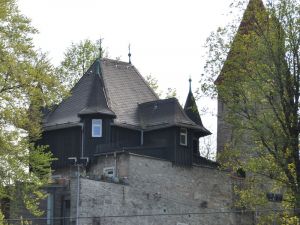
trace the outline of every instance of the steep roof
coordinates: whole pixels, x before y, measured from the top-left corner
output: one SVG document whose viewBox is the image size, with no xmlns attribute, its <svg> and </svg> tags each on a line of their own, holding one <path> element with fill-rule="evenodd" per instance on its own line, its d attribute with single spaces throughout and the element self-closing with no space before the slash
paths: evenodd
<svg viewBox="0 0 300 225">
<path fill-rule="evenodd" d="M 99 65 L 99 61 L 95 61 L 90 70 L 82 76 L 82 77 L 73 88 L 71 92 L 70 96 L 63 101 L 55 108 L 49 113 L 46 116 L 43 123 L 44 127 L 50 127 L 65 124 L 72 124 L 80 122 L 79 114 L 102 114 L 111 116 L 115 117 L 115 113 L 108 107 L 105 97 L 105 92 L 102 80 L 99 74 L 92 71 Z"/>
<path fill-rule="evenodd" d="M 226 60 L 220 73 L 215 82 L 215 84 L 218 84 L 224 77 L 227 71 L 230 71 L 232 68 L 231 64 L 233 63 L 229 63 L 230 59 L 238 53 L 238 50 L 235 50 L 236 43 L 238 42 L 239 35 L 243 35 L 247 33 L 256 29 L 255 24 L 255 22 L 258 16 L 266 15 L 261 13 L 266 13 L 266 9 L 264 5 L 262 0 L 250 0 L 243 15 L 242 19 L 237 32 L 231 45 L 231 47 Z"/>
<path fill-rule="evenodd" d="M 122 125 L 139 126 L 140 124 L 137 109 L 138 104 L 146 102 L 158 100 L 159 98 L 149 86 L 144 79 L 140 74 L 136 68 L 131 64 L 114 60 L 104 59 L 101 62 L 101 67 L 103 75 L 103 78 L 106 90 L 108 103 L 109 107 L 115 112 L 117 117 L 114 122 L 114 123 L 118 125 Z"/>
<path fill-rule="evenodd" d="M 79 124 L 81 120 L 81 116 L 90 115 L 105 115 L 114 118 L 114 125 L 135 129 L 141 129 L 150 130 L 174 126 L 179 126 L 191 128 L 200 131 L 203 137 L 211 133 L 203 127 L 202 123 L 195 123 L 187 116 L 176 98 L 160 100 L 134 66 L 129 63 L 107 59 L 100 60 L 96 60 L 93 64 L 73 88 L 70 96 L 61 103 L 46 116 L 43 124 L 45 130 L 58 129 Z"/>
<path fill-rule="evenodd" d="M 198 109 L 195 98 L 194 97 L 191 86 L 191 79 L 189 79 L 189 92 L 185 103 L 184 110 L 186 114 L 192 121 L 201 126 L 203 126 L 202 122 Z"/>
<path fill-rule="evenodd" d="M 66 124 L 80 123 L 80 116 L 91 114 L 98 114 L 110 116 L 116 118 L 114 122 L 117 124 L 132 126 L 140 126 L 137 110 L 138 104 L 144 102 L 158 100 L 157 96 L 152 89 L 148 86 L 146 82 L 134 66 L 128 63 L 109 59 L 103 59 L 99 60 L 96 60 L 71 91 L 71 95 L 45 116 L 44 123 L 43 122 L 44 128 Z"/>
<path fill-rule="evenodd" d="M 197 124 L 190 119 L 185 113 L 176 98 L 171 98 L 169 99 L 159 100 L 140 104 L 138 108 L 141 124 L 143 129 L 148 130 L 152 130 L 166 127 L 177 126 L 185 127 L 197 130 L 201 132 L 203 136 L 210 135 L 208 134 L 212 134 L 202 126 Z"/>
</svg>

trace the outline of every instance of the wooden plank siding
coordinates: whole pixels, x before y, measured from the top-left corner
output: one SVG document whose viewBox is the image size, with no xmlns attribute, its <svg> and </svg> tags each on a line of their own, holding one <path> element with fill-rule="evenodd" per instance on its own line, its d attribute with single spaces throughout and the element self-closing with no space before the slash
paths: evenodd
<svg viewBox="0 0 300 225">
<path fill-rule="evenodd" d="M 81 126 L 76 127 L 47 131 L 43 132 L 42 137 L 37 143 L 39 145 L 45 145 L 49 146 L 49 148 L 53 155 L 56 160 L 52 162 L 52 169 L 64 168 L 70 166 L 70 160 L 67 159 L 70 157 L 80 157 L 81 151 Z"/>
<path fill-rule="evenodd" d="M 187 141 L 187 145 L 185 146 L 181 145 L 180 142 L 180 129 L 178 126 L 176 129 L 176 139 L 175 137 L 176 142 L 175 155 L 175 159 L 174 161 L 175 165 L 182 166 L 191 167 L 193 163 L 193 152 L 192 145 L 193 135 L 193 131 L 189 129 L 187 129 L 187 136 L 188 134 Z"/>
</svg>

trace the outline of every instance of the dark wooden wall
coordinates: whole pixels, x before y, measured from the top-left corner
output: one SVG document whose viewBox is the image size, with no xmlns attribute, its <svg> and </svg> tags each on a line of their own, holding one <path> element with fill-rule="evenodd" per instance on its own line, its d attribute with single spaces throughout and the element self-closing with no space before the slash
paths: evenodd
<svg viewBox="0 0 300 225">
<path fill-rule="evenodd" d="M 92 158 L 94 155 L 97 149 L 101 145 L 107 146 L 110 142 L 111 126 L 110 127 L 111 119 L 107 118 L 99 117 L 100 116 L 97 117 L 87 117 L 83 118 L 84 128 L 84 141 L 83 139 L 84 145 L 84 157 L 88 157 Z M 92 137 L 92 119 L 102 119 L 102 137 Z"/>
<path fill-rule="evenodd" d="M 167 128 L 163 129 L 144 132 L 144 143 L 143 147 L 146 147 L 145 151 L 146 155 L 149 155 L 155 157 L 166 159 L 172 161 L 174 161 L 174 156 L 175 140 L 176 128 L 174 127 L 170 127 L 172 128 Z M 151 146 L 153 150 L 154 151 L 150 152 L 149 148 L 151 148 Z M 160 149 L 160 151 L 157 151 L 153 149 Z"/>
<path fill-rule="evenodd" d="M 175 152 L 175 159 L 174 161 L 175 165 L 184 166 L 192 166 L 193 160 L 193 138 L 194 134 L 192 130 L 188 129 L 187 131 L 188 133 L 187 142 L 187 146 L 184 146 L 180 144 L 180 128 L 178 127 L 176 127 L 176 146 L 174 150 Z"/>
<path fill-rule="evenodd" d="M 80 157 L 81 149 L 81 126 L 75 127 L 70 128 L 47 131 L 43 132 L 42 137 L 37 143 L 39 145 L 48 145 L 53 155 L 53 156 L 58 159 L 52 162 L 52 169 L 62 168 L 70 166 L 72 162 L 67 158 L 72 157 Z"/>
<path fill-rule="evenodd" d="M 168 160 L 179 166 L 191 166 L 193 162 L 193 139 L 196 137 L 192 130 L 188 129 L 188 138 L 187 146 L 180 145 L 180 127 L 173 127 L 150 131 L 144 132 L 143 135 L 143 145 L 141 145 L 141 131 L 128 129 L 111 125 L 111 118 L 96 117 L 89 116 L 82 118 L 83 126 L 83 144 L 84 148 L 83 155 L 85 157 L 89 157 L 92 163 L 95 154 L 122 150 L 126 148 L 130 151 L 138 154 L 145 155 Z M 57 160 L 53 162 L 52 167 L 54 169 L 66 167 L 72 165 L 68 157 L 75 157 L 80 158 L 82 155 L 82 130 L 80 126 L 76 127 L 43 132 L 43 138 L 37 143 L 41 145 L 49 145 L 52 153 Z M 102 137 L 92 137 L 92 119 L 96 119 L 101 118 L 102 120 Z"/>
<path fill-rule="evenodd" d="M 111 142 L 122 148 L 123 147 L 135 147 L 140 146 L 141 134 L 141 132 L 137 130 L 133 130 L 114 126 L 112 129 Z"/>
</svg>

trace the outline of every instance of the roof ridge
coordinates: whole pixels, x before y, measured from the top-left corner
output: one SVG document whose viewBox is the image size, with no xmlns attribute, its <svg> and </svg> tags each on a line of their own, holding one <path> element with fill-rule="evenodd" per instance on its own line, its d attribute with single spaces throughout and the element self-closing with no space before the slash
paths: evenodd
<svg viewBox="0 0 300 225">
<path fill-rule="evenodd" d="M 167 102 L 178 101 L 178 99 L 174 97 L 170 98 L 162 99 L 160 99 L 152 101 L 145 102 L 141 103 L 139 103 L 139 105 L 150 104 L 154 103 L 155 102 Z"/>
<path fill-rule="evenodd" d="M 88 69 L 80 78 L 70 90 L 68 95 L 64 98 L 62 100 L 59 104 L 56 104 L 54 108 L 46 115 L 45 119 L 47 120 L 56 110 L 62 106 L 65 101 L 69 99 L 72 95 L 72 92 L 75 88 L 76 87 L 80 84 L 85 76 L 87 76 L 87 73 Z M 94 63 L 90 66 L 90 68 L 92 67 Z"/>
<path fill-rule="evenodd" d="M 146 80 L 145 79 L 135 67 L 134 65 L 130 64 L 134 70 L 139 76 L 146 85 L 147 87 L 158 100 L 159 100 L 159 97 L 155 92 L 150 86 Z"/>
<path fill-rule="evenodd" d="M 192 122 L 192 124 L 197 125 L 197 124 L 188 117 L 185 112 L 181 105 L 178 101 L 178 99 L 176 102 L 178 107 L 181 112 L 182 114 L 183 112 L 184 117 L 188 120 Z"/>
<path fill-rule="evenodd" d="M 104 78 L 103 80 L 103 76 L 99 78 L 102 80 L 103 84 L 103 88 L 104 96 L 106 100 L 108 108 L 112 111 L 113 111 L 111 107 L 111 102 L 108 92 L 107 88 L 107 84 L 105 80 Z M 101 74 L 105 73 L 103 71 L 103 69 L 101 65 L 101 59 L 100 62 L 100 66 Z"/>
<path fill-rule="evenodd" d="M 115 59 L 105 58 L 101 58 L 101 62 L 102 61 L 106 62 L 105 61 L 111 62 L 115 62 L 124 64 L 133 65 L 128 62 L 123 61 Z"/>
</svg>

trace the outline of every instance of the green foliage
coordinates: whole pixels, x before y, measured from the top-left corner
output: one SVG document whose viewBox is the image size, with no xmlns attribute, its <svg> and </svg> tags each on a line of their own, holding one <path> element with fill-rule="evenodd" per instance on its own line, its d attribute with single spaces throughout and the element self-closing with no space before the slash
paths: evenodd
<svg viewBox="0 0 300 225">
<path fill-rule="evenodd" d="M 41 129 L 41 108 L 49 106 L 60 101 L 64 93 L 63 89 L 58 80 L 51 65 L 44 54 L 37 52 L 34 48 L 32 41 L 32 35 L 36 33 L 35 29 L 31 27 L 29 19 L 21 15 L 14 1 L 12 0 L 0 0 L 0 91 L 0 195 L 0 199 L 5 198 L 22 201 L 32 213 L 39 213 L 37 203 L 43 196 L 40 188 L 48 183 L 50 172 L 51 154 L 45 152 L 43 148 L 37 148 L 31 143 L 40 137 Z M 19 183 L 24 189 L 17 196 L 16 193 Z"/>
<path fill-rule="evenodd" d="M 282 0 L 274 1 L 265 8 L 261 6 L 259 0 L 252 0 L 253 5 L 246 10 L 237 33 L 232 39 L 234 31 L 233 26 L 227 26 L 231 29 L 221 29 L 208 40 L 208 44 L 213 52 L 209 55 L 206 68 L 210 76 L 208 81 L 212 82 L 218 76 L 217 83 L 218 94 L 226 109 L 226 122 L 230 124 L 233 132 L 233 138 L 219 158 L 223 163 L 224 167 L 234 169 L 243 168 L 248 174 L 242 187 L 235 188 L 239 200 L 236 205 L 245 208 L 268 207 L 269 203 L 264 198 L 266 191 L 284 193 L 284 200 L 280 207 L 287 210 L 283 219 L 287 225 L 289 220 L 295 222 L 294 214 L 300 217 L 290 209 L 300 207 L 300 196 L 299 127 L 300 122 L 299 113 L 300 49 L 300 15 L 299 0 Z M 215 96 L 216 90 L 211 82 L 203 86 L 203 90 Z M 224 58 L 224 52 L 228 52 L 227 58 Z M 267 219 L 268 215 L 262 215 L 263 218 Z M 227 43 L 231 43 L 229 51 Z"/>
<path fill-rule="evenodd" d="M 159 89 L 158 81 L 155 77 L 150 74 L 151 75 L 149 75 L 145 77 L 146 81 L 148 84 L 157 95 L 159 97 L 163 96 L 162 95 L 162 91 L 160 90 Z"/>
<path fill-rule="evenodd" d="M 157 96 L 161 98 L 161 97 L 168 98 L 178 98 L 177 93 L 177 92 L 176 88 L 168 88 L 166 92 L 164 93 L 159 87 L 157 78 L 156 78 L 150 74 L 151 75 L 146 76 L 145 79 L 148 84 L 153 90 L 157 95 Z"/>
<path fill-rule="evenodd" d="M 57 73 L 60 78 L 62 83 L 70 90 L 86 71 L 96 58 L 99 57 L 100 52 L 99 49 L 100 44 L 87 39 L 76 43 L 72 43 L 70 47 L 65 51 L 63 60 L 58 68 Z M 103 56 L 103 51 L 102 54 Z"/>
<path fill-rule="evenodd" d="M 165 98 L 173 98 L 177 97 L 177 90 L 174 88 L 168 88 L 166 93 L 165 96 L 166 94 Z"/>
</svg>

